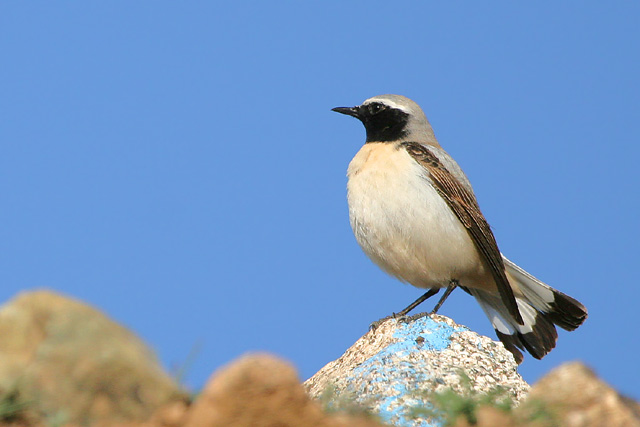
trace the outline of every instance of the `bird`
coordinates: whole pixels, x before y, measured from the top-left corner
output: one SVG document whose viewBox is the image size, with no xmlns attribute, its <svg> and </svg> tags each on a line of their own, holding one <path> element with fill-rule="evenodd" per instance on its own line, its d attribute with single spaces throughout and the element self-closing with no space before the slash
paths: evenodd
<svg viewBox="0 0 640 427">
<path fill-rule="evenodd" d="M 523 360 L 522 350 L 540 360 L 555 347 L 558 336 L 556 326 L 569 331 L 576 330 L 586 319 L 588 314 L 585 306 L 575 299 L 547 285 L 505 257 L 500 251 L 492 231 L 480 209 L 469 180 L 454 159 L 441 147 L 425 114 L 417 103 L 402 95 L 379 95 L 366 100 L 360 105 L 352 107 L 335 107 L 333 111 L 357 118 L 363 123 L 366 133 L 365 143 L 350 162 L 347 171 L 347 196 L 350 222 L 355 238 L 366 255 L 386 273 L 427 292 L 396 315 L 404 316 L 429 297 L 446 287 L 446 292 L 432 312 L 436 312 L 450 293 L 458 286 L 475 298 L 491 322 L 497 336 L 519 365 Z"/>
</svg>

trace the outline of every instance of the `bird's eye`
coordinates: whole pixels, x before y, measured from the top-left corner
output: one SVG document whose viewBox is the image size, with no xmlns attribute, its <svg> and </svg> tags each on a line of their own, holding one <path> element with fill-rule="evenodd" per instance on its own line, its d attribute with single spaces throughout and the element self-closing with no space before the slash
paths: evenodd
<svg viewBox="0 0 640 427">
<path fill-rule="evenodd" d="M 369 113 L 372 115 L 374 115 L 384 110 L 385 108 L 386 107 L 382 104 L 378 103 L 371 103 L 373 104 L 369 104 L 368 109 L 369 107 Z"/>
</svg>

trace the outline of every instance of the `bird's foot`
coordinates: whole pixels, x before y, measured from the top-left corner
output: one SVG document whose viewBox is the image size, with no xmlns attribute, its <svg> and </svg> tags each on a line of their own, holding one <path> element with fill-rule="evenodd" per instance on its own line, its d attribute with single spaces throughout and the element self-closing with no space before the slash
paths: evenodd
<svg viewBox="0 0 640 427">
<path fill-rule="evenodd" d="M 378 329 L 378 327 L 379 327 L 388 320 L 393 319 L 397 319 L 399 318 L 397 314 L 393 312 L 393 314 L 382 318 L 378 320 L 371 323 L 369 327 L 369 331 L 374 331 Z"/>
<path fill-rule="evenodd" d="M 371 323 L 368 330 L 374 331 L 380 326 L 388 320 L 394 319 L 398 322 L 402 322 L 407 323 L 429 315 L 429 313 L 421 313 L 411 316 L 406 315 L 401 313 L 393 313 L 393 314 L 380 319 Z"/>
<path fill-rule="evenodd" d="M 409 316 L 405 316 L 404 315 L 405 319 L 404 321 L 407 323 L 412 322 L 425 317 L 429 317 L 433 314 L 435 314 L 432 312 L 424 312 Z"/>
</svg>

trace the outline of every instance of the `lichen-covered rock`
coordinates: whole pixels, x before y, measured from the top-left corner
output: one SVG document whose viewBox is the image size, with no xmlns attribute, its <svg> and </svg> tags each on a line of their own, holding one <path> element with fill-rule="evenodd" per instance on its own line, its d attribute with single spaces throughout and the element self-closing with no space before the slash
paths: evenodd
<svg viewBox="0 0 640 427">
<path fill-rule="evenodd" d="M 29 411 L 48 425 L 60 425 L 67 423 L 86 425 L 148 419 L 159 407 L 175 399 L 183 399 L 183 393 L 171 378 L 164 372 L 152 351 L 129 330 L 119 325 L 97 310 L 78 301 L 47 291 L 22 293 L 0 309 L 0 394 L 13 393 L 20 400 L 28 403 Z"/>
<path fill-rule="evenodd" d="M 352 399 L 381 416 L 384 421 L 397 426 L 411 426 L 428 425 L 427 420 L 408 416 L 408 411 L 425 403 L 424 398 L 427 393 L 449 388 L 464 393 L 462 377 L 467 376 L 474 392 L 486 392 L 501 386 L 516 404 L 526 395 L 529 387 L 517 372 L 517 365 L 511 353 L 500 343 L 474 333 L 443 316 L 435 315 L 406 323 L 392 319 L 383 323 L 374 331 L 370 331 L 362 337 L 338 359 L 328 364 L 304 383 L 311 396 L 318 398 L 329 390 L 332 395 Z"/>
</svg>

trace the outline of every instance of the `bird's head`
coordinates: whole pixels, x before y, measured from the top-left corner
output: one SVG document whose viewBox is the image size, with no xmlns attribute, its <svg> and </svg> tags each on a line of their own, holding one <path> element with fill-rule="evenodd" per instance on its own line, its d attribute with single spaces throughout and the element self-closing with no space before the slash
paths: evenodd
<svg viewBox="0 0 640 427">
<path fill-rule="evenodd" d="M 408 141 L 432 144 L 437 144 L 433 131 L 422 109 L 413 101 L 403 96 L 397 95 L 380 95 L 368 99 L 358 106 L 352 107 L 336 107 L 331 110 L 358 118 L 364 124 L 366 131 L 366 142 L 395 142 Z"/>
</svg>

